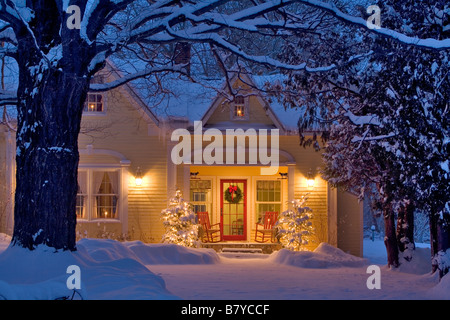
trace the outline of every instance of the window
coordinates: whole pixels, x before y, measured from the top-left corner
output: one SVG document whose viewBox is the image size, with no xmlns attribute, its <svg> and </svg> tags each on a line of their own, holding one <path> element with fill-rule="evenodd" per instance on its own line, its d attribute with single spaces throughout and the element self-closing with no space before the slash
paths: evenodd
<svg viewBox="0 0 450 320">
<path fill-rule="evenodd" d="M 78 191 L 76 205 L 77 219 L 93 220 L 104 219 L 119 219 L 119 212 L 118 208 L 120 184 L 119 183 L 119 170 L 100 170 L 88 169 L 86 170 L 80 170 L 78 174 Z"/>
<path fill-rule="evenodd" d="M 281 181 L 273 180 L 258 180 L 256 184 L 256 221 L 262 223 L 264 215 L 266 211 L 274 211 L 280 213 L 282 207 L 281 186 Z"/>
<path fill-rule="evenodd" d="M 233 115 L 233 119 L 247 119 L 248 117 L 246 105 L 246 99 L 243 97 L 245 96 L 236 96 L 235 99 L 234 104 Z"/>
<path fill-rule="evenodd" d="M 118 184 L 118 176 L 117 172 L 94 172 L 93 177 L 94 186 L 94 218 L 99 219 L 117 219 L 117 211 L 118 193 L 114 190 L 117 190 Z"/>
<path fill-rule="evenodd" d="M 92 113 L 100 113 L 104 112 L 104 107 L 103 96 L 102 94 L 98 94 L 88 93 L 87 97 L 85 102 L 83 111 L 85 112 Z"/>
<path fill-rule="evenodd" d="M 85 171 L 81 171 L 79 172 L 78 173 L 78 187 L 76 203 L 76 211 L 77 219 L 86 219 L 86 214 L 87 192 L 87 172 Z"/>
<path fill-rule="evenodd" d="M 212 184 L 211 180 L 190 180 L 190 200 L 192 208 L 195 213 L 200 212 L 209 212 L 210 221 L 212 222 Z"/>
</svg>

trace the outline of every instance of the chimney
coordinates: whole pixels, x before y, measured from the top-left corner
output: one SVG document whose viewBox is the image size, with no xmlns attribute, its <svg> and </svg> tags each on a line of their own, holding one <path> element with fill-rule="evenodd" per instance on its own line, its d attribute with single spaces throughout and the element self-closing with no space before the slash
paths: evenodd
<svg viewBox="0 0 450 320">
<path fill-rule="evenodd" d="M 174 54 L 173 59 L 174 64 L 188 64 L 186 67 L 186 71 L 189 76 L 190 74 L 190 70 L 191 50 L 191 44 L 186 42 L 178 42 L 175 46 Z"/>
</svg>

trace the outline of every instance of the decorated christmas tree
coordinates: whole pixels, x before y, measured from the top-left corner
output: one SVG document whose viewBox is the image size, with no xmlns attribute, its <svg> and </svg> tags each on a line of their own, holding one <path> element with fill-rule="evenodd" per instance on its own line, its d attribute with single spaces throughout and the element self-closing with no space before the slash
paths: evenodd
<svg viewBox="0 0 450 320">
<path fill-rule="evenodd" d="M 167 209 L 162 210 L 161 214 L 161 218 L 166 231 L 162 238 L 162 243 L 171 243 L 188 247 L 198 247 L 200 243 L 198 237 L 198 226 L 195 214 L 191 209 L 191 205 L 182 198 L 182 194 L 180 190 L 177 190 L 174 198 L 171 198 Z"/>
<path fill-rule="evenodd" d="M 311 220 L 312 218 L 312 210 L 305 205 L 307 198 L 308 197 L 304 196 L 300 199 L 290 201 L 293 205 L 294 209 L 285 211 L 281 213 L 275 226 L 277 230 L 279 240 L 284 248 L 294 251 L 299 251 L 303 250 L 305 245 L 306 245 L 311 241 L 314 231 Z"/>
</svg>

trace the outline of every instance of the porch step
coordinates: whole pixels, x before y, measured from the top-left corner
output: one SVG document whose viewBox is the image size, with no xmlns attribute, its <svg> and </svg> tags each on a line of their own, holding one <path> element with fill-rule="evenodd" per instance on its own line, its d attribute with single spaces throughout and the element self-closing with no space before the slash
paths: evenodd
<svg viewBox="0 0 450 320">
<path fill-rule="evenodd" d="M 281 245 L 277 243 L 267 243 L 245 242 L 220 242 L 216 243 L 203 243 L 201 247 L 208 248 L 213 248 L 216 252 L 229 255 L 236 254 L 246 254 L 250 256 L 260 254 L 269 254 L 277 250 L 281 250 Z"/>
<path fill-rule="evenodd" d="M 257 253 L 262 254 L 263 252 L 261 248 L 252 248 L 226 247 L 227 248 L 222 248 L 221 252 L 224 253 L 250 253 L 255 254 Z"/>
<path fill-rule="evenodd" d="M 264 253 L 262 249 L 260 248 L 254 248 L 232 247 L 223 247 L 219 252 L 220 255 L 224 257 L 230 258 L 247 259 L 253 259 L 257 258 L 261 259 L 268 258 L 269 255 Z"/>
</svg>

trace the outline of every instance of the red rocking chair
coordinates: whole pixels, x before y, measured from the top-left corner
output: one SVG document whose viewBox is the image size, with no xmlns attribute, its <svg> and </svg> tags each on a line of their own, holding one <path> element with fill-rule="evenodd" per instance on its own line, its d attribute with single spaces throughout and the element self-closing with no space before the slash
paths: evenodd
<svg viewBox="0 0 450 320">
<path fill-rule="evenodd" d="M 203 232 L 202 241 L 205 242 L 212 242 L 212 243 L 221 241 L 220 223 L 218 223 L 211 225 L 210 223 L 209 216 L 208 212 L 197 212 L 198 219 L 198 223 L 202 226 Z"/>
<path fill-rule="evenodd" d="M 275 238 L 275 233 L 274 226 L 278 218 L 278 212 L 266 212 L 263 218 L 263 224 L 259 223 L 256 223 L 256 227 L 255 240 L 257 242 L 266 242 L 270 239 L 271 242 L 274 242 Z"/>
</svg>

